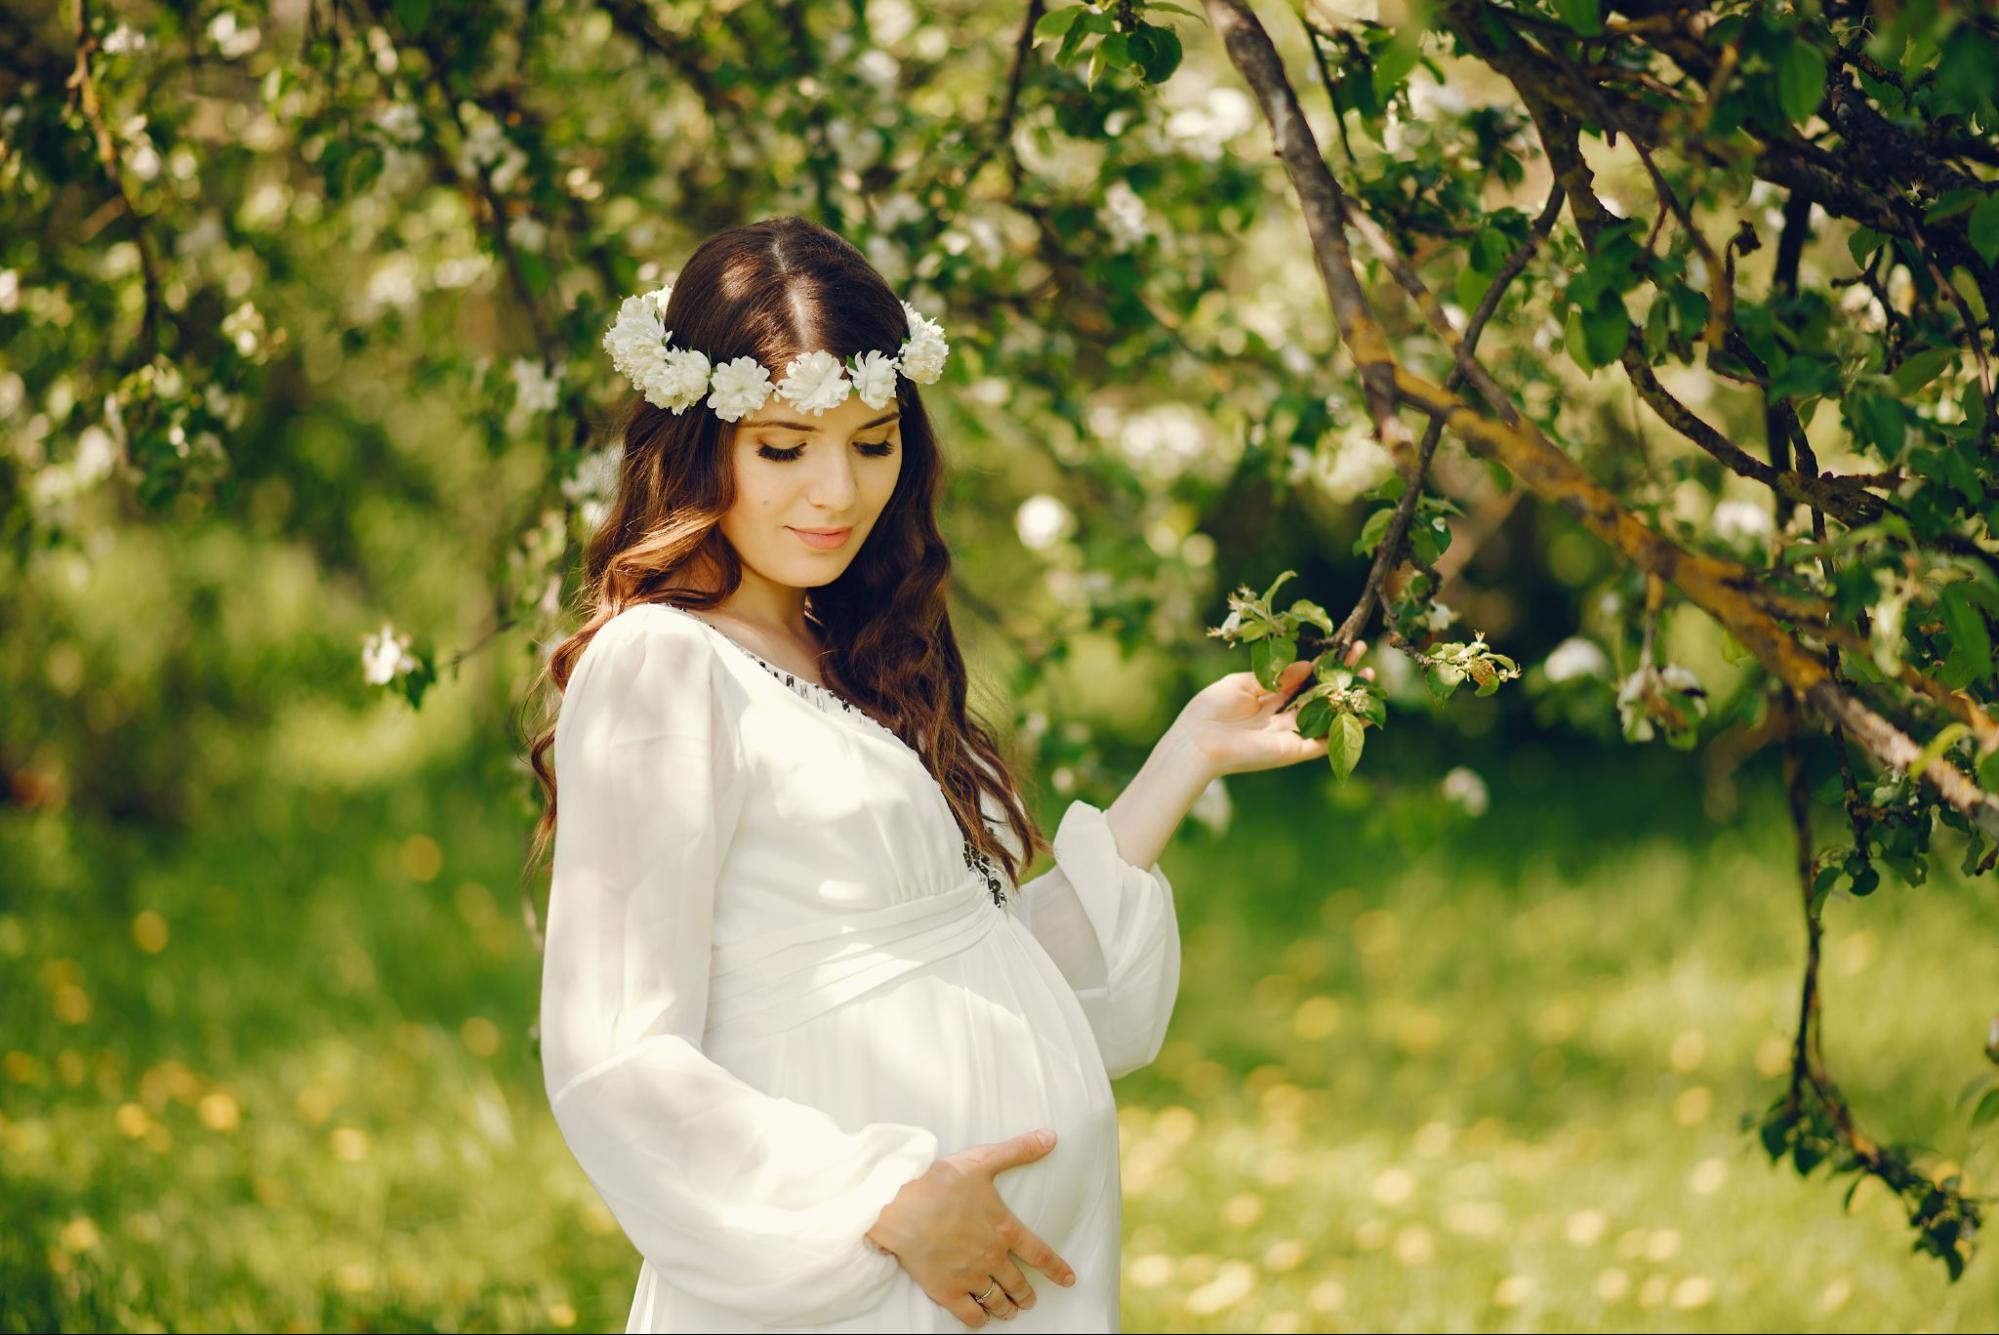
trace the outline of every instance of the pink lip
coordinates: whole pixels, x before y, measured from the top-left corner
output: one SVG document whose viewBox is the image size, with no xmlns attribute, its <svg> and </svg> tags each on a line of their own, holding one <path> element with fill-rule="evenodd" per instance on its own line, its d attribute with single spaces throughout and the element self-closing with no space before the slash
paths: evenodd
<svg viewBox="0 0 1999 1335">
<path fill-rule="evenodd" d="M 832 550 L 844 545 L 852 530 L 851 526 L 834 530 L 809 530 L 794 528 L 790 529 L 807 545 L 818 550 Z"/>
</svg>

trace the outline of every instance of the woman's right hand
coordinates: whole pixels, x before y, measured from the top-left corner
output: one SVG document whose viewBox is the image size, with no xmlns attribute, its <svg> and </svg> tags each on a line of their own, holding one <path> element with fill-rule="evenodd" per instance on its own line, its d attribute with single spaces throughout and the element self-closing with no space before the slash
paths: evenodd
<svg viewBox="0 0 1999 1335">
<path fill-rule="evenodd" d="M 1034 1306 L 1035 1297 L 1015 1255 L 1065 1286 L 1075 1283 L 1074 1271 L 1050 1247 L 1023 1224 L 1004 1203 L 992 1180 L 999 1172 L 1041 1159 L 1054 1146 L 1054 1131 L 1042 1130 L 971 1148 L 936 1160 L 923 1175 L 904 1184 L 865 1236 L 871 1244 L 894 1255 L 927 1296 L 973 1327 L 983 1326 L 990 1315 L 1010 1319 L 1017 1310 Z M 983 1307 L 974 1298 L 997 1283 Z"/>
</svg>

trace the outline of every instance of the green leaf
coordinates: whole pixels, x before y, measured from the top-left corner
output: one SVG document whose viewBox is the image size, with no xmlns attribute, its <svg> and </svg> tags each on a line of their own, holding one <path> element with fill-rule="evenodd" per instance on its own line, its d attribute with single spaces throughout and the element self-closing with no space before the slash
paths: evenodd
<svg viewBox="0 0 1999 1335">
<path fill-rule="evenodd" d="M 1104 38 L 1099 48 L 1099 53 L 1104 63 L 1111 68 L 1128 68 L 1135 62 L 1131 51 L 1132 35 L 1122 32 L 1113 32 Z"/>
<path fill-rule="evenodd" d="M 1956 348 L 1931 348 L 1906 359 L 1891 372 L 1891 378 L 1896 388 L 1905 398 L 1913 395 L 1932 380 L 1957 359 Z"/>
<path fill-rule="evenodd" d="M 1923 773 L 1931 763 L 1939 757 L 1956 741 L 1969 734 L 1969 726 L 1961 722 L 1952 722 L 1940 730 L 1909 764 L 1906 771 L 1912 778 Z"/>
<path fill-rule="evenodd" d="M 1426 682 L 1433 696 L 1440 701 L 1448 699 L 1465 678 L 1462 670 L 1448 664 L 1434 664 L 1428 666 L 1425 671 Z"/>
<path fill-rule="evenodd" d="M 1999 1115 L 1999 1086 L 1995 1086 L 1984 1095 L 1973 1112 L 1971 1119 L 1971 1129 L 1979 1129 Z"/>
<path fill-rule="evenodd" d="M 1364 727 L 1361 721 L 1352 714 L 1341 714 L 1328 736 L 1328 756 L 1335 774 L 1343 780 L 1350 775 L 1360 759 L 1364 743 Z"/>
<path fill-rule="evenodd" d="M 1371 554 L 1379 544 L 1394 514 L 1394 508 L 1382 508 L 1371 513 L 1353 547 L 1353 551 L 1355 555 Z"/>
<path fill-rule="evenodd" d="M 1296 640 L 1282 635 L 1272 635 L 1254 643 L 1252 650 L 1252 671 L 1265 690 L 1277 690 L 1281 673 L 1296 657 Z"/>
<path fill-rule="evenodd" d="M 1036 24 L 1033 34 L 1033 43 L 1038 45 L 1042 40 L 1061 37 L 1067 34 L 1079 16 L 1087 11 L 1087 6 L 1077 5 L 1049 11 L 1044 14 Z"/>
<path fill-rule="evenodd" d="M 1864 267 L 1868 259 L 1888 238 L 1882 233 L 1868 227 L 1857 227 L 1848 237 L 1848 249 L 1856 265 Z"/>
<path fill-rule="evenodd" d="M 1986 194 L 1971 212 L 1967 225 L 1970 243 L 1987 265 L 1999 260 L 1999 192 Z"/>
<path fill-rule="evenodd" d="M 1364 498 L 1392 503 L 1398 501 L 1406 490 L 1406 479 L 1398 472 L 1390 472 L 1374 487 L 1364 494 Z"/>
<path fill-rule="evenodd" d="M 1377 105 L 1385 105 L 1393 93 L 1414 67 L 1420 54 L 1419 45 L 1422 30 L 1419 28 L 1398 33 L 1393 41 L 1377 55 L 1372 74 L 1372 87 Z"/>
<path fill-rule="evenodd" d="M 422 36 L 428 25 L 433 7 L 432 0 L 394 0 L 393 9 L 399 24 L 414 36 Z"/>
<path fill-rule="evenodd" d="M 1792 123 L 1802 122 L 1816 111 L 1824 95 L 1827 77 L 1827 60 L 1817 47 L 1802 37 L 1795 37 L 1778 64 L 1778 95 L 1781 106 Z"/>
<path fill-rule="evenodd" d="M 1894 460 L 1901 455 L 1906 435 L 1905 411 L 1900 401 L 1885 394 L 1870 394 L 1859 395 L 1848 403 L 1848 416 L 1857 434 L 1889 460 Z"/>
<path fill-rule="evenodd" d="M 1182 49 L 1180 38 L 1173 30 L 1141 22 L 1131 36 L 1131 51 L 1146 83 L 1157 85 L 1171 76 L 1181 63 Z"/>
<path fill-rule="evenodd" d="M 1591 37 L 1600 35 L 1603 31 L 1599 0 L 1553 0 L 1557 15 L 1563 23 L 1582 36 Z"/>
<path fill-rule="evenodd" d="M 1625 346 L 1629 333 L 1629 322 L 1622 300 L 1611 292 L 1604 292 L 1583 316 L 1583 338 L 1587 352 L 1597 367 L 1617 361 Z"/>
<path fill-rule="evenodd" d="M 1329 701 L 1324 696 L 1314 696 L 1298 706 L 1295 727 L 1300 735 L 1307 738 L 1326 737 L 1335 718 Z"/>
<path fill-rule="evenodd" d="M 1966 654 L 1978 667 L 1978 676 L 1990 675 L 1992 668 L 1992 646 L 1989 633 L 1982 614 L 1972 603 L 1967 583 L 1960 582 L 1945 586 L 1941 595 L 1941 610 L 1953 651 Z"/>
</svg>

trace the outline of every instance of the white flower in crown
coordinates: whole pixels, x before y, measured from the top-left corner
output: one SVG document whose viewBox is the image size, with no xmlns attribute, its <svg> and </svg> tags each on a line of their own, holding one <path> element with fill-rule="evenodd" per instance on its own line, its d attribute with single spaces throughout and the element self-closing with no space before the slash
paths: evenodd
<svg viewBox="0 0 1999 1335">
<path fill-rule="evenodd" d="M 902 301 L 910 333 L 895 356 L 872 350 L 843 363 L 825 350 L 814 350 L 789 361 L 780 380 L 773 386 L 767 370 L 753 357 L 739 357 L 715 367 L 701 351 L 672 347 L 672 332 L 663 321 L 674 285 L 668 284 L 648 293 L 626 297 L 601 341 L 615 366 L 651 404 L 679 414 L 704 398 L 721 420 L 734 422 L 762 407 L 773 391 L 807 413 L 818 414 L 842 404 L 854 389 L 873 408 L 885 406 L 895 394 L 898 374 L 923 385 L 939 380 L 949 350 L 942 327 Z"/>
<path fill-rule="evenodd" d="M 762 407 L 773 390 L 768 371 L 761 362 L 751 356 L 740 356 L 714 367 L 712 382 L 713 390 L 707 401 L 708 407 L 723 421 L 734 422 Z"/>
<path fill-rule="evenodd" d="M 699 351 L 670 347 L 671 331 L 664 327 L 663 315 L 672 290 L 670 283 L 651 293 L 626 297 L 602 342 L 617 369 L 653 404 L 681 414 L 707 391 L 710 367 L 706 356 Z"/>
<path fill-rule="evenodd" d="M 710 365 L 706 355 L 696 350 L 670 348 L 665 352 L 664 364 L 641 388 L 647 399 L 656 406 L 669 409 L 677 415 L 700 400 L 709 388 Z"/>
<path fill-rule="evenodd" d="M 802 411 L 816 415 L 845 402 L 853 386 L 845 377 L 842 362 L 823 349 L 815 349 L 789 361 L 776 388 L 777 393 Z"/>
<path fill-rule="evenodd" d="M 879 351 L 871 350 L 860 355 L 851 362 L 850 378 L 859 396 L 870 408 L 881 409 L 895 396 L 898 365 L 897 359 Z"/>
<path fill-rule="evenodd" d="M 902 373 L 919 384 L 934 383 L 940 376 L 948 351 L 948 345 L 941 325 L 924 317 L 904 300 L 902 304 L 909 324 L 910 336 L 902 345 L 897 357 Z"/>
</svg>

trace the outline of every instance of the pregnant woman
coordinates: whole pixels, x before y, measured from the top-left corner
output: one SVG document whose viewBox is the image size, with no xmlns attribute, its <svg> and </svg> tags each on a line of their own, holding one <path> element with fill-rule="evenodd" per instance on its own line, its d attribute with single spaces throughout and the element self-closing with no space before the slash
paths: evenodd
<svg viewBox="0 0 1999 1335">
<path fill-rule="evenodd" d="M 1044 847 L 991 734 L 966 714 L 966 673 L 945 608 L 950 557 L 932 515 L 942 459 L 915 385 L 938 379 L 948 351 L 941 327 L 901 301 L 855 247 L 815 223 L 787 216 L 722 231 L 698 247 L 670 288 L 626 299 L 604 345 L 640 394 L 625 425 L 617 495 L 586 551 L 583 626 L 547 663 L 560 703 L 530 752 L 548 796 L 534 853 L 554 843 L 540 1023 L 546 1090 L 564 1140 L 642 1257 L 628 1331 L 943 1331 L 1008 1319 L 1017 1330 L 1116 1331 L 1121 1202 L 1111 1077 L 1147 1064 L 1159 1049 L 1178 986 L 1179 946 L 1170 885 L 1154 861 L 1191 803 L 1212 778 L 1325 756 L 1247 671 L 1222 677 L 1192 699 L 1123 794 L 1107 810 L 1073 801 L 1052 838 L 1053 869 L 1021 886 L 1016 878 Z"/>
</svg>

